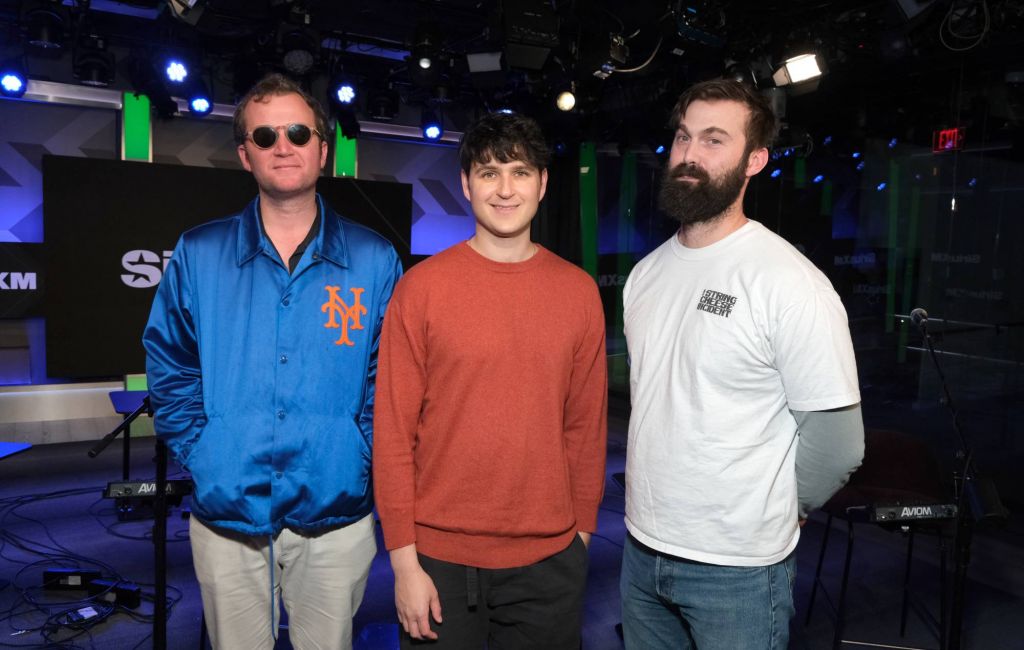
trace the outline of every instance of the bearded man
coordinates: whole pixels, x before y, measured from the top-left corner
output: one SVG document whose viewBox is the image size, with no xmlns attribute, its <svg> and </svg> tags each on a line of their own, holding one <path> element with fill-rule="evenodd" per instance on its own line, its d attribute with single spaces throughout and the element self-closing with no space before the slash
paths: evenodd
<svg viewBox="0 0 1024 650">
<path fill-rule="evenodd" d="M 856 367 L 845 310 L 828 279 L 791 245 L 743 213 L 743 195 L 750 179 L 765 167 L 777 122 L 767 101 L 746 86 L 730 79 L 695 84 L 680 97 L 672 117 L 676 131 L 660 195 L 661 209 L 681 223 L 677 233 L 633 268 L 624 289 L 624 322 L 630 361 L 632 407 L 627 451 L 626 541 L 620 587 L 626 649 L 696 648 L 702 650 L 788 647 L 788 623 L 794 612 L 792 589 L 800 523 L 844 484 L 863 456 L 863 427 Z"/>
</svg>

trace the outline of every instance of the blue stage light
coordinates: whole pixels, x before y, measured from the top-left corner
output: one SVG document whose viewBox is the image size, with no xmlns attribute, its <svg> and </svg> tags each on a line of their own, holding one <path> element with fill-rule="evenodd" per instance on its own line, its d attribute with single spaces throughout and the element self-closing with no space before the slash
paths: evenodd
<svg viewBox="0 0 1024 650">
<path fill-rule="evenodd" d="M 334 96 L 337 102 L 341 104 L 348 105 L 352 104 L 355 100 L 357 95 L 355 86 L 350 83 L 341 83 L 336 90 Z"/>
<path fill-rule="evenodd" d="M 967 183 L 970 188 L 975 188 L 977 185 L 977 178 L 972 177 Z"/>
<path fill-rule="evenodd" d="M 852 158 L 856 159 L 860 158 L 861 154 L 859 151 L 855 151 L 851 154 L 852 156 Z"/>
<path fill-rule="evenodd" d="M 824 137 L 823 141 L 823 145 L 827 145 L 831 144 L 832 140 L 832 137 L 833 136 L 829 135 Z"/>
<path fill-rule="evenodd" d="M 194 115 L 201 117 L 205 116 L 212 112 L 213 106 L 213 100 L 211 95 L 208 91 L 205 83 L 197 77 L 187 84 L 187 103 L 189 111 Z"/>
<path fill-rule="evenodd" d="M 887 188 L 887 183 L 885 182 L 880 182 L 876 187 L 876 191 L 882 191 Z"/>
<path fill-rule="evenodd" d="M 782 170 L 777 168 L 771 172 L 770 177 L 774 179 L 774 178 L 778 178 L 782 174 Z"/>
<path fill-rule="evenodd" d="M 659 155 L 663 154 L 666 150 L 666 149 L 665 145 L 658 145 L 655 149 L 655 154 Z"/>
<path fill-rule="evenodd" d="M 865 167 L 865 163 L 864 161 L 860 161 L 856 166 L 856 170 L 858 171 L 862 171 Z"/>
<path fill-rule="evenodd" d="M 443 134 L 443 128 L 442 123 L 431 109 L 424 109 L 421 119 L 421 128 L 425 139 L 434 141 L 439 140 Z"/>
<path fill-rule="evenodd" d="M 186 65 L 180 61 L 175 59 L 168 60 L 168 63 L 165 72 L 167 79 L 172 82 L 179 84 L 184 82 L 189 73 Z"/>
<path fill-rule="evenodd" d="M 5 96 L 17 98 L 23 96 L 27 87 L 27 81 L 21 73 L 10 71 L 3 71 L 0 75 L 0 92 Z"/>
<path fill-rule="evenodd" d="M 893 137 L 889 142 L 888 144 L 888 148 L 892 149 L 896 147 L 898 143 L 898 142 L 897 138 Z"/>
<path fill-rule="evenodd" d="M 816 184 L 821 183 L 825 178 L 823 175 L 819 174 L 820 175 L 816 175 L 813 179 L 812 182 Z"/>
<path fill-rule="evenodd" d="M 195 114 L 204 115 L 208 114 L 212 109 L 212 104 L 208 98 L 201 96 L 192 97 L 189 102 L 190 111 Z"/>
<path fill-rule="evenodd" d="M 28 78 L 24 66 L 19 59 L 11 59 L 6 61 L 0 62 L 0 94 L 7 97 L 19 98 L 23 96 L 27 90 Z"/>
</svg>

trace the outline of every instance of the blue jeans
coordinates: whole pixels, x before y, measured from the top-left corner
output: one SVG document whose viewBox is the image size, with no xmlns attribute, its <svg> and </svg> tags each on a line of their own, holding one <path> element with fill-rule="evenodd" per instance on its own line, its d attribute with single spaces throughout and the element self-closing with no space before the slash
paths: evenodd
<svg viewBox="0 0 1024 650">
<path fill-rule="evenodd" d="M 785 650 L 788 644 L 790 619 L 795 613 L 792 593 L 795 576 L 795 552 L 777 564 L 760 567 L 742 567 L 713 565 L 677 558 L 649 549 L 627 533 L 620 584 L 624 638 L 626 650 L 694 649 L 699 650 Z"/>
</svg>

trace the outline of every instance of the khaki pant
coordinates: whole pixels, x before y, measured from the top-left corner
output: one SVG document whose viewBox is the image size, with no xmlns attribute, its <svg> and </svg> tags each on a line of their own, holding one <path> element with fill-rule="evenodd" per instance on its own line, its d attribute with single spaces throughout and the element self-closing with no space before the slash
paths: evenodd
<svg viewBox="0 0 1024 650">
<path fill-rule="evenodd" d="M 277 634 L 281 598 L 289 617 L 289 639 L 296 650 L 345 650 L 351 648 L 352 619 L 363 597 L 371 562 L 376 552 L 373 515 L 369 515 L 356 523 L 318 535 L 302 535 L 286 529 L 275 537 L 272 549 L 268 537 L 253 537 L 207 526 L 195 518 L 191 518 L 190 531 L 194 567 L 200 586 L 207 627 L 214 650 L 272 650 Z"/>
</svg>

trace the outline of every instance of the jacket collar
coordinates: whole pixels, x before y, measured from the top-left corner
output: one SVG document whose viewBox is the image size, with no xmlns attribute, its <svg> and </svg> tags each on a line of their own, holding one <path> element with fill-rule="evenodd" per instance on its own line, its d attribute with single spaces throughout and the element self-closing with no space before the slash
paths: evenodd
<svg viewBox="0 0 1024 650">
<path fill-rule="evenodd" d="M 314 254 L 342 267 L 348 267 L 347 241 L 340 217 L 324 202 L 321 196 L 317 193 L 317 202 L 322 224 L 320 232 L 309 245 Z M 264 250 L 272 250 L 272 245 L 263 233 L 259 223 L 259 197 L 249 203 L 240 215 L 237 245 L 237 262 L 240 267 Z"/>
</svg>

